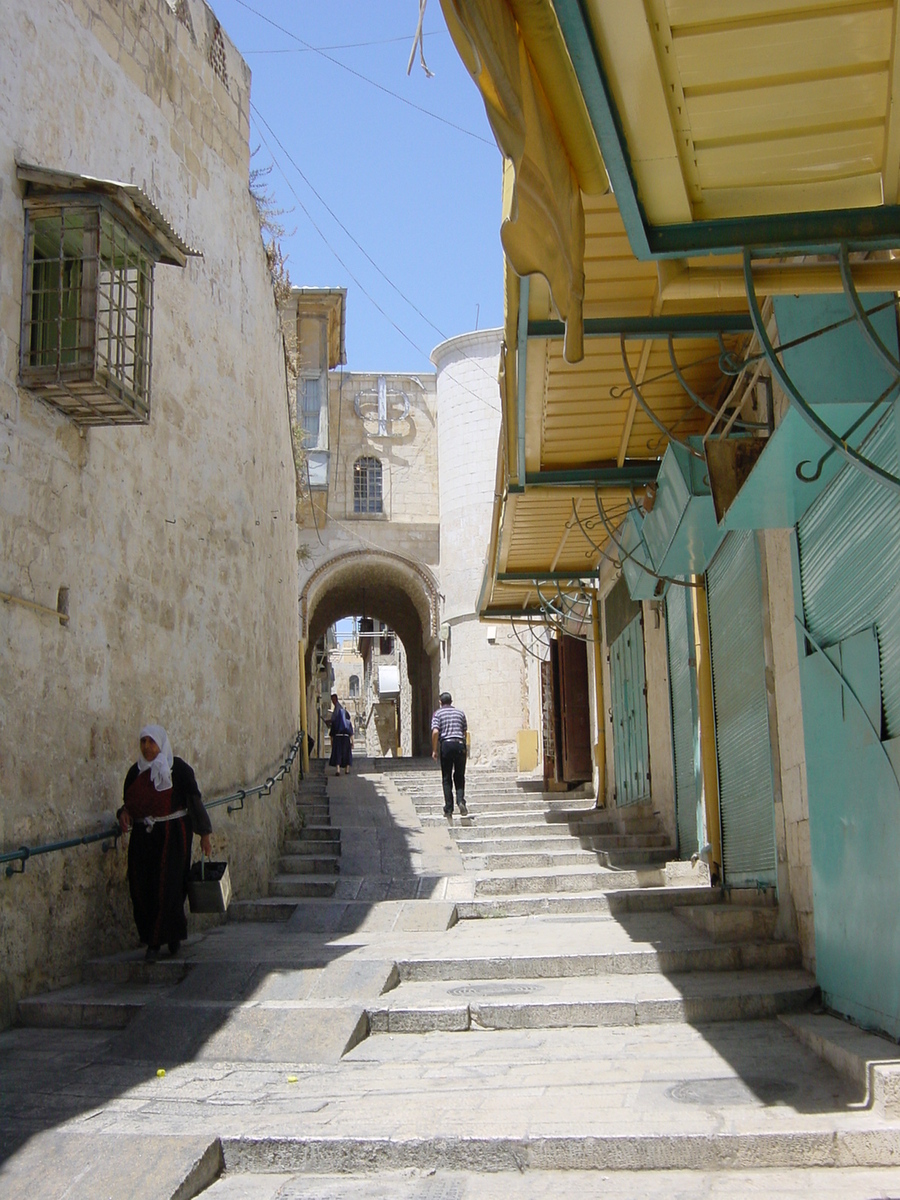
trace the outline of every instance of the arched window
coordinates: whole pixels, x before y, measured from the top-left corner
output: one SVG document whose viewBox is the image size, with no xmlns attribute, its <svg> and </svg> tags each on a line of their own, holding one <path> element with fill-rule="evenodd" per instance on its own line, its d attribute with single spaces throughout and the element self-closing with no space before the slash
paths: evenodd
<svg viewBox="0 0 900 1200">
<path fill-rule="evenodd" d="M 383 513 L 382 490 L 382 466 L 379 460 L 373 457 L 362 457 L 354 462 L 354 514 Z"/>
<path fill-rule="evenodd" d="M 358 675 L 351 675 L 349 679 L 349 694 L 351 698 L 359 696 L 359 685 L 360 683 Z"/>
</svg>

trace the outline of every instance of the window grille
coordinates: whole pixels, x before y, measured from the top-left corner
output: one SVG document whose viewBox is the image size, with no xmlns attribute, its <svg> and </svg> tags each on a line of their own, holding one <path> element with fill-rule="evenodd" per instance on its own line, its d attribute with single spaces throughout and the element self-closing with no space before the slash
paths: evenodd
<svg viewBox="0 0 900 1200">
<path fill-rule="evenodd" d="M 20 363 L 20 381 L 82 424 L 146 423 L 149 419 L 154 256 L 99 197 L 54 203 L 41 202 L 27 207 Z"/>
<path fill-rule="evenodd" d="M 349 694 L 351 698 L 359 697 L 360 683 L 358 675 L 351 675 L 349 678 Z"/>
<path fill-rule="evenodd" d="M 377 458 L 365 457 L 357 460 L 354 465 L 354 514 L 371 514 L 383 512 L 382 486 L 382 465 Z"/>
</svg>

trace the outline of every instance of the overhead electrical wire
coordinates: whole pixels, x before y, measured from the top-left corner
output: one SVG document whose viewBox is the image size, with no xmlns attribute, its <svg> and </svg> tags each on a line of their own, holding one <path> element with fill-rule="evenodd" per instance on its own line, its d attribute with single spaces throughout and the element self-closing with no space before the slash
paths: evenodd
<svg viewBox="0 0 900 1200">
<path fill-rule="evenodd" d="M 249 106 L 257 122 L 262 125 L 290 163 L 339 227 L 392 288 L 444 341 L 448 337 L 400 289 L 377 264 L 348 229 L 312 184 L 272 128 L 253 103 Z M 300 198 L 263 132 L 259 129 L 259 135 L 275 165 L 301 209 L 321 239 L 359 289 L 396 331 L 427 361 L 430 355 L 410 337 L 389 315 L 360 281 L 330 242 Z M 493 411 L 500 412 L 500 408 L 470 388 L 460 380 L 454 381 Z M 489 374 L 478 360 L 473 360 L 485 374 Z"/>
<path fill-rule="evenodd" d="M 367 48 L 404 42 L 408 42 L 408 35 L 398 37 L 353 43 L 347 43 L 315 47 L 298 46 L 290 48 L 249 50 L 242 50 L 241 54 L 245 56 L 249 54 L 263 55 L 286 54 L 299 54 L 341 50 L 346 49 Z M 435 33 L 440 33 L 445 31 L 439 30 Z M 425 36 L 434 36 L 434 34 L 429 34 Z"/>
<path fill-rule="evenodd" d="M 319 48 L 315 47 L 253 7 L 244 0 L 234 0 L 242 7 L 301 45 L 307 50 L 315 53 L 329 62 L 378 90 L 417 111 L 457 131 L 494 149 L 498 149 L 495 142 L 464 128 L 432 111 L 420 106 L 353 69 Z"/>
</svg>

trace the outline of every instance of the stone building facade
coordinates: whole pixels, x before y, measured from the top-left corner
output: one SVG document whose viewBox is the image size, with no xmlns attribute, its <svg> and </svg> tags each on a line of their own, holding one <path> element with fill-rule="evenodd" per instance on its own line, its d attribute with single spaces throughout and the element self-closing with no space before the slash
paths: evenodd
<svg viewBox="0 0 900 1200">
<path fill-rule="evenodd" d="M 249 72 L 204 0 L 9 0 L 0 27 L 0 440 L 0 761 L 4 780 L 0 805 L 0 849 L 40 845 L 109 826 L 143 723 L 165 724 L 175 751 L 193 764 L 206 798 L 258 782 L 280 761 L 300 725 L 296 657 L 296 496 L 283 339 L 248 177 Z M 136 942 L 127 898 L 124 838 L 110 854 L 95 846 L 42 856 L 0 884 L 0 1023 L 10 1020 L 17 996 L 72 976 L 85 955 Z M 226 852 L 237 892 L 250 896 L 267 881 L 287 813 L 289 786 L 231 816 L 214 811 L 214 848 Z M 108 354 L 121 295 L 120 323 L 143 321 L 152 302 L 152 335 Z M 86 349 L 90 378 L 74 382 L 70 369 L 86 332 L 105 345 Z M 99 270 L 87 251 L 85 204 L 100 215 Z M 60 269 L 41 240 L 55 237 Z"/>
<path fill-rule="evenodd" d="M 449 689 L 471 717 L 473 762 L 515 764 L 517 737 L 524 728 L 538 729 L 540 694 L 536 666 L 509 629 L 497 633 L 478 624 L 475 611 L 489 535 L 499 424 L 496 384 L 499 356 L 499 332 L 483 331 L 457 337 L 434 350 L 435 374 L 416 375 L 343 372 L 344 294 L 334 289 L 296 289 L 288 307 L 288 324 L 296 329 L 300 364 L 294 420 L 303 433 L 309 487 L 297 510 L 301 526 L 300 615 L 310 721 L 323 687 L 310 676 L 321 658 L 313 652 L 329 626 L 347 615 L 383 623 L 398 636 L 394 651 L 400 670 L 400 694 L 388 703 L 375 695 L 376 661 L 368 671 L 368 749 L 375 754 L 390 753 L 395 709 L 399 712 L 400 754 L 430 754 L 430 721 L 440 690 Z"/>
</svg>

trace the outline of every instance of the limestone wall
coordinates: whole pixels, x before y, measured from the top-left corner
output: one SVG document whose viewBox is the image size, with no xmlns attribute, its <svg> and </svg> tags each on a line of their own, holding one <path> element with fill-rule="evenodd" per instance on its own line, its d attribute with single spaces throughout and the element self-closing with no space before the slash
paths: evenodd
<svg viewBox="0 0 900 1200">
<path fill-rule="evenodd" d="M 175 751 L 192 763 L 207 797 L 257 782 L 278 763 L 298 726 L 295 496 L 282 342 L 248 179 L 249 72 L 202 0 L 7 0 L 0 30 L 0 446 L 0 590 L 54 609 L 60 588 L 68 588 L 69 625 L 22 605 L 0 604 L 0 845 L 3 849 L 89 831 L 105 824 L 120 801 L 123 775 L 136 756 L 138 727 L 151 719 L 167 726 Z M 23 242 L 23 190 L 15 175 L 15 158 L 45 167 L 134 183 L 143 188 L 181 236 L 203 253 L 182 269 L 158 264 L 155 275 L 151 421 L 147 427 L 79 429 L 65 416 L 17 386 Z M 135 941 L 127 900 L 123 848 L 104 856 L 95 846 L 30 862 L 24 876 L 0 880 L 0 1021 L 9 1018 L 14 997 L 71 975 L 84 955 Z M 227 849 L 236 891 L 245 896 L 264 887 L 277 847 L 290 793 L 285 788 L 229 819 L 220 808 L 214 818 L 217 846 Z"/>
<path fill-rule="evenodd" d="M 496 626 L 496 633 L 476 620 L 475 611 L 483 576 L 490 533 L 500 421 L 498 374 L 500 331 L 488 330 L 461 335 L 438 346 L 431 357 L 438 370 L 438 444 L 440 495 L 442 623 L 449 626 L 449 637 L 442 645 L 440 684 L 466 712 L 472 741 L 472 761 L 515 766 L 516 732 L 529 726 L 528 672 L 525 652 L 507 626 Z"/>
<path fill-rule="evenodd" d="M 810 970 L 815 971 L 815 944 L 806 763 L 791 557 L 792 530 L 766 531 L 762 536 L 766 588 L 768 593 L 768 632 L 771 637 L 771 663 L 767 663 L 767 685 L 774 693 L 779 771 L 775 781 L 776 808 L 775 817 L 779 907 L 795 918 L 804 964 Z"/>
</svg>

